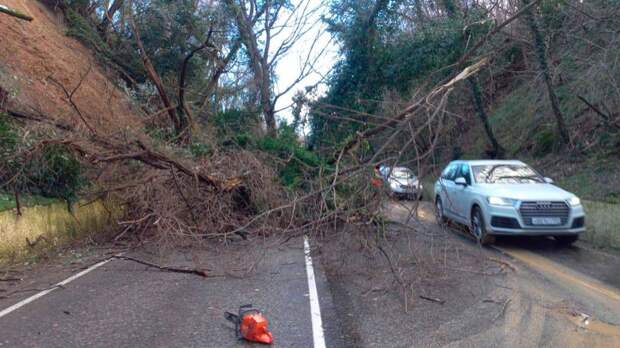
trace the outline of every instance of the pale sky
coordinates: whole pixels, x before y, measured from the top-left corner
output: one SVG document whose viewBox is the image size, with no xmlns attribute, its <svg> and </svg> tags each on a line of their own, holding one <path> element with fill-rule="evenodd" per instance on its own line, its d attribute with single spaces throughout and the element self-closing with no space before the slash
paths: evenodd
<svg viewBox="0 0 620 348">
<path fill-rule="evenodd" d="M 325 49 L 320 59 L 316 61 L 313 72 L 284 95 L 277 101 L 276 110 L 285 109 L 278 113 L 278 118 L 282 119 L 291 120 L 291 110 L 292 98 L 298 90 L 302 90 L 307 86 L 311 86 L 317 84 L 330 70 L 338 57 L 338 47 L 332 39 L 330 34 L 326 32 L 326 25 L 320 20 L 320 16 L 327 11 L 327 7 L 323 1 L 313 0 L 309 0 L 309 6 L 307 11 L 312 13 L 304 17 L 307 21 L 309 31 L 303 35 L 280 61 L 276 68 L 277 80 L 273 90 L 278 94 L 290 86 L 299 77 L 299 72 L 303 66 L 307 58 L 309 52 L 312 51 L 312 56 L 315 57 L 324 49 Z M 294 29 L 289 28 L 287 32 L 286 28 L 281 35 L 274 40 L 277 46 L 277 39 L 282 40 Z M 319 93 L 325 92 L 325 84 L 317 86 Z M 293 3 L 305 3 L 304 0 L 294 0 Z M 319 37 L 313 48 L 312 46 L 318 34 Z"/>
</svg>

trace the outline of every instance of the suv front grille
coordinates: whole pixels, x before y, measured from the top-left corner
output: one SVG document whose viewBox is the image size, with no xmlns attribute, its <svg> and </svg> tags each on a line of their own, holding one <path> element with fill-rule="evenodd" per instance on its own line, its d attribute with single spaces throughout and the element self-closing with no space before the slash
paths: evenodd
<svg viewBox="0 0 620 348">
<path fill-rule="evenodd" d="M 530 226 L 534 226 L 531 219 L 535 217 L 546 218 L 546 217 L 553 218 L 560 218 L 561 223 L 556 225 L 557 226 L 566 224 L 570 213 L 570 209 L 567 203 L 562 201 L 555 201 L 551 202 L 547 201 L 529 201 L 525 202 L 522 202 L 519 211 L 525 225 Z"/>
</svg>

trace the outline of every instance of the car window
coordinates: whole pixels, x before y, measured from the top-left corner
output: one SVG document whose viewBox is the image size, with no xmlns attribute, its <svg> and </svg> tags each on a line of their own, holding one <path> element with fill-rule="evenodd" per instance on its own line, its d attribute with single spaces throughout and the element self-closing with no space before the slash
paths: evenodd
<svg viewBox="0 0 620 348">
<path fill-rule="evenodd" d="M 386 166 L 381 165 L 380 172 L 382 176 L 387 176 L 390 170 L 390 167 Z"/>
<path fill-rule="evenodd" d="M 467 184 L 470 185 L 471 185 L 471 180 L 470 169 L 468 164 L 461 164 L 459 174 L 458 176 L 461 177 L 465 178 Z"/>
<path fill-rule="evenodd" d="M 415 177 L 412 171 L 407 168 L 394 168 L 390 176 L 398 179 L 414 179 Z"/>
<path fill-rule="evenodd" d="M 543 177 L 533 169 L 527 165 L 515 164 L 497 164 L 495 165 L 485 165 L 473 166 L 473 170 L 475 181 L 478 183 L 495 184 L 518 184 L 539 183 L 543 183 L 544 181 Z"/>
<path fill-rule="evenodd" d="M 458 167 L 458 165 L 454 164 L 449 164 L 443 172 L 441 177 L 446 180 L 454 181 L 456 172 Z"/>
</svg>

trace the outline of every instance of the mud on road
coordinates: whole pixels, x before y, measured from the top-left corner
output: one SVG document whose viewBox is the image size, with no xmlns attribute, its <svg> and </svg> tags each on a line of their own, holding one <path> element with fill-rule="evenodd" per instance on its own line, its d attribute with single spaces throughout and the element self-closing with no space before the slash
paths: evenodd
<svg viewBox="0 0 620 348">
<path fill-rule="evenodd" d="M 440 228 L 435 222 L 430 205 L 422 203 L 418 210 L 418 219 L 406 221 L 412 206 L 410 202 L 391 202 L 385 213 L 395 222 L 378 231 L 368 232 L 350 229 L 323 240 L 321 260 L 323 264 L 347 345 L 353 347 L 438 347 L 442 346 L 475 347 L 532 347 L 547 346 L 578 347 L 620 347 L 620 299 L 616 281 L 620 268 L 620 257 L 593 250 L 583 243 L 571 248 L 559 248 L 548 239 L 500 239 L 497 248 L 482 248 L 459 227 Z"/>
</svg>

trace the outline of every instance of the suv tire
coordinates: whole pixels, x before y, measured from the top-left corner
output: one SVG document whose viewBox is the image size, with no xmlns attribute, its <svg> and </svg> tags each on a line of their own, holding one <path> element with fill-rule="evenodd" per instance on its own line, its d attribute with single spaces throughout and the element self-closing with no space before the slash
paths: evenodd
<svg viewBox="0 0 620 348">
<path fill-rule="evenodd" d="M 446 224 L 447 220 L 444 214 L 443 204 L 442 203 L 441 198 L 437 195 L 435 202 L 435 214 L 437 223 L 441 226 L 445 224 Z"/>
<path fill-rule="evenodd" d="M 472 212 L 471 217 L 471 223 L 470 228 L 471 232 L 477 240 L 479 244 L 483 245 L 487 245 L 495 243 L 495 238 L 493 235 L 489 235 L 486 230 L 486 225 L 481 211 L 479 207 L 475 206 Z"/>
</svg>

